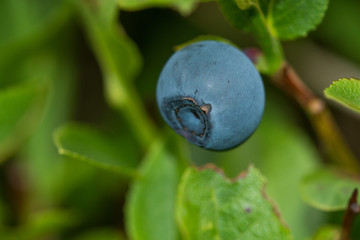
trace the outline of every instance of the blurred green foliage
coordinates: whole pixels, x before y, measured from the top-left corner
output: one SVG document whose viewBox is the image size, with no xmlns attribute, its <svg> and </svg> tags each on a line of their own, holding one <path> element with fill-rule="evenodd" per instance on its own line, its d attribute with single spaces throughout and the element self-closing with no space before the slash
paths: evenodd
<svg viewBox="0 0 360 240">
<path fill-rule="evenodd" d="M 300 196 L 299 184 L 303 178 L 320 167 L 321 158 L 298 110 L 276 89 L 266 83 L 267 95 L 267 106 L 261 126 L 246 144 L 227 152 L 210 152 L 187 144 L 184 139 L 169 132 L 157 112 L 154 93 L 158 74 L 175 47 L 200 35 L 217 34 L 222 26 L 213 28 L 211 33 L 205 32 L 186 15 L 204 5 L 218 11 L 218 4 L 192 0 L 137 1 L 113 0 L 104 1 L 94 0 L 1 0 L 0 5 L 0 240 L 58 239 L 92 240 L 153 239 L 181 239 L 175 221 L 175 206 L 178 182 L 185 169 L 190 165 L 215 164 L 223 169 L 227 176 L 234 177 L 253 164 L 267 179 L 266 191 L 274 200 L 295 239 L 309 239 L 319 227 L 329 222 L 339 226 L 342 219 L 342 211 L 336 215 L 322 212 L 307 205 Z M 317 31 L 311 34 L 312 38 L 323 43 L 360 64 L 359 38 L 357 10 L 360 6 L 357 0 L 346 1 L 331 0 L 328 13 Z M 266 16 L 273 25 L 273 35 L 265 37 L 265 41 L 291 38 L 304 35 L 319 23 L 326 8 L 327 1 L 303 1 L 302 11 L 296 11 L 291 0 L 275 5 L 274 13 Z M 188 168 L 200 182 L 186 186 L 200 193 L 210 181 L 196 174 L 194 168 Z M 339 233 L 335 227 L 321 229 L 314 239 L 329 239 Z M 258 44 L 247 39 L 229 39 L 241 48 Z M 310 7 L 313 21 L 302 23 L 301 14 Z M 342 194 L 338 203 L 343 207 L 347 194 Z M 360 236 L 359 228 L 354 227 L 353 236 Z M 264 36 L 262 25 L 256 38 Z M 289 21 L 280 21 L 284 11 Z M 327 184 L 338 180 L 328 176 Z M 235 199 L 248 192 L 238 191 Z M 230 27 L 231 35 L 241 34 Z M 183 201 L 187 193 L 183 191 L 179 201 Z M 184 229 L 184 220 L 178 216 L 178 220 Z M 228 17 L 234 15 L 222 7 Z M 259 18 L 255 16 L 255 26 L 259 26 Z M 206 199 L 197 204 L 206 207 Z M 216 174 L 218 182 L 225 181 Z M 145 9 L 149 7 L 161 7 L 161 9 Z M 290 19 L 297 23 L 292 28 Z M 266 48 L 274 45 L 261 43 Z M 207 21 L 211 14 L 202 17 Z M 182 15 L 175 11 L 166 7 L 179 10 Z M 260 1 L 262 9 L 265 1 Z M 220 23 L 224 19 L 214 19 Z"/>
<path fill-rule="evenodd" d="M 300 191 L 304 199 L 308 204 L 324 211 L 330 211 L 343 210 L 347 208 L 348 200 L 355 188 L 360 189 L 360 184 L 358 180 L 350 178 L 351 177 L 346 178 L 342 175 L 334 170 L 328 169 L 322 169 L 313 172 L 305 177 L 301 182 Z"/>
</svg>

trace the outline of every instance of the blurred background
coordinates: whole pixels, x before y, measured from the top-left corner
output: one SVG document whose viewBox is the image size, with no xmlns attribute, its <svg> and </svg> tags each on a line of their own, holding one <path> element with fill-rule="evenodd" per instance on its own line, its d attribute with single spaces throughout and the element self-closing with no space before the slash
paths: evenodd
<svg viewBox="0 0 360 240">
<path fill-rule="evenodd" d="M 127 120 L 107 103 L 99 57 L 95 55 L 79 16 L 68 1 L 52 0 L 39 2 L 2 0 L 0 4 L 0 94 L 7 97 L 0 97 L 0 130 L 0 239 L 121 239 L 125 236 L 124 207 L 129 180 L 119 175 L 58 154 L 53 138 L 54 131 L 66 123 L 73 122 L 97 128 L 117 148 L 124 149 L 126 158 L 135 166 L 146 153 L 138 150 L 140 145 L 129 128 Z M 305 115 L 298 106 L 283 93 L 274 87 L 264 78 L 267 97 L 265 116 L 259 128 L 249 141 L 234 150 L 219 153 L 207 151 L 190 145 L 182 140 L 192 158 L 188 161 L 199 165 L 212 162 L 223 168 L 229 177 L 234 177 L 251 163 L 258 167 L 267 178 L 269 194 L 274 198 L 297 239 L 309 238 L 322 223 L 338 223 L 342 212 L 326 214 L 305 205 L 300 198 L 296 187 L 301 177 L 318 166 L 323 160 L 321 147 Z M 232 27 L 225 19 L 216 2 L 206 2 L 198 5 L 190 15 L 184 16 L 171 9 L 154 8 L 133 12 L 121 11 L 117 20 L 127 34 L 135 43 L 142 57 L 142 67 L 134 83 L 149 116 L 159 129 L 166 128 L 157 109 L 154 95 L 157 79 L 162 67 L 173 52 L 175 46 L 201 35 L 219 35 L 232 41 L 241 48 L 257 45 L 250 36 Z M 316 31 L 310 33 L 309 38 L 284 43 L 285 55 L 306 83 L 318 96 L 323 97 L 323 90 L 334 81 L 344 77 L 360 77 L 360 14 L 360 2 L 355 0 L 331 0 L 324 20 Z M 347 141 L 359 159 L 360 116 L 329 102 L 332 111 Z"/>
</svg>

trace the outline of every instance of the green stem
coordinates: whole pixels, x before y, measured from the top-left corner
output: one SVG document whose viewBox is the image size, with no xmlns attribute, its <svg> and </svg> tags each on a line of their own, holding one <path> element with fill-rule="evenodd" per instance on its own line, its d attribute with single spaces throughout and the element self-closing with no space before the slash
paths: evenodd
<svg viewBox="0 0 360 240">
<path fill-rule="evenodd" d="M 118 52 L 124 52 L 123 58 L 131 56 L 135 58 L 127 61 L 140 61 L 138 56 L 132 56 L 137 54 L 135 49 L 131 54 L 123 49 L 132 47 L 136 48 L 131 41 L 127 39 L 123 32 L 119 31 L 119 25 L 113 26 L 111 22 L 104 22 L 100 15 L 99 10 L 95 5 L 91 5 L 91 2 L 81 1 L 74 1 L 75 6 L 78 10 L 85 26 L 94 51 L 96 55 L 103 73 L 104 78 L 105 94 L 110 105 L 120 112 L 125 117 L 143 149 L 148 148 L 155 138 L 155 127 L 149 117 L 138 93 L 132 81 L 134 77 L 136 68 L 135 66 L 128 65 L 129 68 L 134 68 L 132 72 L 119 64 L 118 59 L 115 54 L 119 54 L 112 48 L 113 45 L 119 48 Z"/>
<path fill-rule="evenodd" d="M 267 75 L 272 75 L 278 71 L 284 61 L 283 51 L 279 40 L 274 36 L 271 25 L 271 18 L 266 17 L 259 4 L 257 3 L 253 5 L 256 10 L 259 14 L 252 18 L 252 23 L 254 30 L 254 35 L 264 52 L 265 62 L 260 67 L 259 71 Z"/>
<path fill-rule="evenodd" d="M 138 140 L 141 144 L 143 148 L 149 147 L 154 140 L 155 136 L 156 137 L 154 124 L 151 122 L 147 114 L 144 106 L 137 91 L 132 87 L 127 87 L 125 90 L 126 94 L 126 98 L 124 99 L 124 103 L 119 105 L 115 105 L 115 108 L 123 113 L 122 115 L 126 118 L 134 133 Z"/>
</svg>

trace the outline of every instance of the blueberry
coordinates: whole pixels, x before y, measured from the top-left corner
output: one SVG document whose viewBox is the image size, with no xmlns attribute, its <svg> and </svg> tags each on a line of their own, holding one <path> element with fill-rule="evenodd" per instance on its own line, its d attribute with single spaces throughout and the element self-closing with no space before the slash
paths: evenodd
<svg viewBox="0 0 360 240">
<path fill-rule="evenodd" d="M 252 63 L 240 50 L 226 43 L 215 41 L 202 41 L 188 45 L 172 55 L 165 65 L 160 75 L 157 86 L 157 102 L 161 113 L 166 122 L 178 133 L 194 144 L 207 149 L 218 150 L 224 150 L 232 148 L 242 143 L 255 131 L 261 120 L 265 103 L 265 93 L 261 77 Z"/>
</svg>

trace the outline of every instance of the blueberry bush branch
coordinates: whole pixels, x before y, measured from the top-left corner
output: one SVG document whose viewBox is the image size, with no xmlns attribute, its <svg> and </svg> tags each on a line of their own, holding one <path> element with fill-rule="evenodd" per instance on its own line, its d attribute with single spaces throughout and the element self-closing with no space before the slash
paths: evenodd
<svg viewBox="0 0 360 240">
<path fill-rule="evenodd" d="M 310 89 L 306 86 L 292 67 L 286 62 L 281 45 L 281 40 L 291 40 L 300 37 L 306 36 L 309 31 L 314 29 L 321 21 L 326 11 L 328 2 L 327 0 L 304 1 L 300 3 L 295 4 L 296 1 L 288 0 L 280 2 L 272 1 L 243 0 L 231 1 L 219 0 L 220 6 L 230 22 L 237 27 L 245 31 L 249 31 L 255 38 L 261 47 L 264 54 L 256 57 L 256 64 L 259 71 L 263 74 L 269 76 L 273 83 L 289 95 L 294 98 L 297 102 L 307 114 L 313 127 L 323 146 L 328 159 L 332 163 L 349 171 L 359 173 L 360 169 L 359 164 L 351 152 L 344 140 L 325 102 L 313 94 Z M 310 21 L 304 20 L 305 14 Z"/>
<path fill-rule="evenodd" d="M 335 122 L 331 113 L 323 100 L 314 95 L 311 90 L 307 87 L 289 64 L 285 62 L 277 74 L 276 74 L 271 78 L 273 83 L 294 99 L 302 108 L 306 113 L 314 129 L 322 144 L 330 162 L 350 172 L 360 173 L 360 169 L 359 164 L 348 147 Z"/>
</svg>

